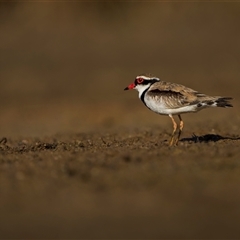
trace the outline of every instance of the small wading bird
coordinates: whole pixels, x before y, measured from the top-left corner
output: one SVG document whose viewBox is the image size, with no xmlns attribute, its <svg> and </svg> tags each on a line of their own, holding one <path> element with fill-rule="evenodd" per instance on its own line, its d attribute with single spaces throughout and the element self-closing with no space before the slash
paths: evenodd
<svg viewBox="0 0 240 240">
<path fill-rule="evenodd" d="M 135 81 L 123 90 L 136 89 L 139 93 L 139 97 L 142 101 L 148 108 L 156 113 L 163 115 L 167 115 L 171 118 L 173 125 L 173 131 L 169 142 L 169 146 L 177 145 L 183 129 L 184 124 L 180 114 L 193 112 L 197 112 L 205 108 L 212 107 L 232 107 L 232 104 L 228 101 L 232 99 L 231 97 L 211 96 L 206 95 L 192 89 L 179 84 L 162 81 L 156 77 L 150 77 L 143 75 L 141 75 L 136 77 Z M 177 114 L 180 121 L 178 135 L 175 140 L 175 136 L 177 128 L 177 124 L 172 116 Z"/>
</svg>

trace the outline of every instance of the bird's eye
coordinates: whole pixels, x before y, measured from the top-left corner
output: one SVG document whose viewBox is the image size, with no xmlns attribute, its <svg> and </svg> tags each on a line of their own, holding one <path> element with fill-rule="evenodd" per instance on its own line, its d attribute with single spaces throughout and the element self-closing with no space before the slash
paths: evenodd
<svg viewBox="0 0 240 240">
<path fill-rule="evenodd" d="M 136 80 L 138 84 L 140 84 L 145 80 L 143 78 L 139 78 Z"/>
</svg>

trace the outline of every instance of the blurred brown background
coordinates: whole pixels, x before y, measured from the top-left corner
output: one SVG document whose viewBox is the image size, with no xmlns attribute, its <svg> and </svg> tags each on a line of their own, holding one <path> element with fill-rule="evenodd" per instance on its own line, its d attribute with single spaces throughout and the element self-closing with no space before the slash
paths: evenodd
<svg viewBox="0 0 240 240">
<path fill-rule="evenodd" d="M 239 238 L 240 195 L 239 110 L 240 11 L 240 3 L 214 2 L 113 2 L 32 2 L 0 3 L 0 140 L 5 136 L 8 142 L 0 141 L 0 238 L 104 238 Z M 170 82 L 177 82 L 207 94 L 234 97 L 232 109 L 207 109 L 198 113 L 183 116 L 185 126 L 180 145 L 174 149 L 165 145 L 172 128 L 170 118 L 157 115 L 146 109 L 139 99 L 136 91 L 123 92 L 123 89 L 141 73 L 150 73 Z M 191 138 L 193 133 L 201 137 L 212 132 L 213 137 L 206 141 Z"/>
<path fill-rule="evenodd" d="M 153 123 L 168 127 L 170 126 L 169 119 L 155 115 L 147 111 L 139 100 L 136 92 L 124 92 L 123 88 L 133 81 L 136 75 L 143 73 L 150 73 L 168 81 L 181 83 L 202 92 L 212 95 L 225 95 L 234 97 L 234 109 L 230 111 L 215 110 L 214 115 L 209 110 L 197 116 L 193 114 L 188 121 L 215 119 L 221 117 L 225 120 L 230 116 L 238 118 L 237 113 L 240 72 L 239 68 L 240 38 L 239 26 L 240 22 L 240 3 L 192 2 L 163 2 L 153 3 L 119 2 L 115 3 L 107 2 L 96 3 L 66 2 L 51 2 L 46 1 L 39 3 L 0 3 L 0 77 L 1 81 L 0 96 L 1 103 L 0 114 L 0 131 L 2 136 L 38 136 L 54 134 L 58 132 L 81 131 L 91 130 L 101 127 L 135 126 L 140 117 L 139 126 Z"/>
</svg>

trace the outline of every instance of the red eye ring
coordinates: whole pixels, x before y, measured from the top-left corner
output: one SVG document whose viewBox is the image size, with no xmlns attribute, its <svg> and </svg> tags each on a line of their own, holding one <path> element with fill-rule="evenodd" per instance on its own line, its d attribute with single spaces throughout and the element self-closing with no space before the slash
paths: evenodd
<svg viewBox="0 0 240 240">
<path fill-rule="evenodd" d="M 135 80 L 138 82 L 136 83 L 140 84 L 145 80 L 143 78 L 139 78 Z"/>
</svg>

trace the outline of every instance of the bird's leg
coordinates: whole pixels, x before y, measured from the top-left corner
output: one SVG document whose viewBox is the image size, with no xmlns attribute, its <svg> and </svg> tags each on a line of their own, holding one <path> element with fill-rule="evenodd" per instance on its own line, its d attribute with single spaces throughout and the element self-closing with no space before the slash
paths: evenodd
<svg viewBox="0 0 240 240">
<path fill-rule="evenodd" d="M 176 140 L 175 145 L 177 145 L 182 132 L 184 125 L 184 123 L 180 115 L 178 115 L 180 122 L 178 136 Z"/>
<path fill-rule="evenodd" d="M 173 145 L 175 133 L 176 133 L 177 125 L 172 115 L 170 113 L 169 117 L 171 118 L 173 125 L 173 131 L 169 142 L 169 146 L 172 146 Z"/>
</svg>

